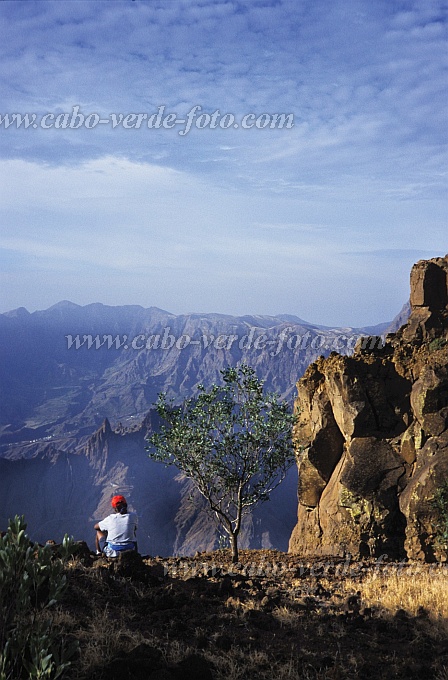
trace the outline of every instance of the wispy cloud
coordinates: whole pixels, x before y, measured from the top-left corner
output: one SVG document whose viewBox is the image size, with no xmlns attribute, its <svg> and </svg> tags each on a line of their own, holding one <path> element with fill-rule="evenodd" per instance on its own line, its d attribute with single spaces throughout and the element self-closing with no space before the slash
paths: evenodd
<svg viewBox="0 0 448 680">
<path fill-rule="evenodd" d="M 410 249 L 396 248 L 394 249 L 382 249 L 358 251 L 346 251 L 340 254 L 351 256 L 360 257 L 389 258 L 395 259 L 399 258 L 414 259 L 425 259 L 436 257 L 443 255 L 444 254 L 436 249 L 432 250 L 422 249 Z"/>
<path fill-rule="evenodd" d="M 9 280 L 2 279 L 3 309 L 35 300 L 39 289 L 66 297 L 87 296 L 98 266 L 119 283 L 123 298 L 136 302 L 132 267 L 139 270 L 139 295 L 146 296 L 145 273 L 160 306 L 182 312 L 183 302 L 193 309 L 195 295 L 208 307 L 232 312 L 242 302 L 240 290 L 229 295 L 223 281 L 244 281 L 248 304 L 305 315 L 305 300 L 316 322 L 361 325 L 392 316 L 407 296 L 407 260 L 446 249 L 446 14 L 439 0 L 380 3 L 357 0 L 311 3 L 288 0 L 252 0 L 249 4 L 220 0 L 116 0 L 112 2 L 0 2 L 0 84 L 1 113 L 62 113 L 78 104 L 85 114 L 153 113 L 162 105 L 182 118 L 197 104 L 208 114 L 294 113 L 293 129 L 195 128 L 182 138 L 176 129 L 126 129 L 102 125 L 94 129 L 0 129 L 0 214 L 3 243 L 16 256 L 8 259 Z M 352 283 L 359 274 L 370 278 L 369 302 L 348 302 Z M 10 268 L 23 271 L 25 261 L 41 270 L 34 283 L 18 284 Z M 381 292 L 386 277 L 391 287 L 398 275 L 404 278 L 385 312 Z M 65 290 L 53 283 L 51 272 L 64 270 L 82 269 L 83 277 L 67 276 Z M 298 274 L 289 282 L 282 279 L 293 275 L 294 257 Z M 398 273 L 393 259 L 399 259 L 403 267 Z"/>
</svg>

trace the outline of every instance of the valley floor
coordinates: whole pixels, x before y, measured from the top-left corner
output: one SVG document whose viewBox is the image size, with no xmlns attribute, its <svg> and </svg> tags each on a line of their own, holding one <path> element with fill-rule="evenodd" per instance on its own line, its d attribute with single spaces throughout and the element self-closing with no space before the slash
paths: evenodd
<svg viewBox="0 0 448 680">
<path fill-rule="evenodd" d="M 377 561 L 352 562 L 349 558 L 311 561 L 282 552 L 261 550 L 241 551 L 239 565 L 231 565 L 229 550 L 198 554 L 195 558 L 143 558 L 131 553 L 109 561 L 86 554 L 75 559 L 67 566 L 68 589 L 57 615 L 58 626 L 64 636 L 80 640 L 80 656 L 65 677 L 75 679 L 140 680 L 325 680 L 400 678 L 448 680 L 448 566 Z"/>
</svg>

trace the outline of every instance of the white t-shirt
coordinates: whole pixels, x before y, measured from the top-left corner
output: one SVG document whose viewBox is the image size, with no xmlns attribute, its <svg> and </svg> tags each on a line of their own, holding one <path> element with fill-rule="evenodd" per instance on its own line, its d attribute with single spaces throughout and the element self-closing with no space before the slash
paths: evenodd
<svg viewBox="0 0 448 680">
<path fill-rule="evenodd" d="M 100 530 L 108 532 L 107 537 L 108 544 L 123 545 L 136 540 L 136 532 L 138 524 L 138 518 L 136 513 L 132 512 L 121 515 L 120 513 L 113 513 L 98 523 Z"/>
</svg>

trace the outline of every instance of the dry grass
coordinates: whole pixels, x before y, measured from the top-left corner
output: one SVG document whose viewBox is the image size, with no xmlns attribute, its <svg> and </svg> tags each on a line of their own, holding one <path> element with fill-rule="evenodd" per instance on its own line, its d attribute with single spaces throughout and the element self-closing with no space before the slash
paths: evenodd
<svg viewBox="0 0 448 680">
<path fill-rule="evenodd" d="M 92 610 L 89 624 L 86 628 L 78 629 L 77 637 L 81 645 L 82 651 L 79 667 L 80 674 L 87 673 L 96 667 L 105 665 L 113 660 L 120 651 L 128 651 L 139 644 L 142 640 L 142 636 L 137 632 L 130 632 L 123 622 L 125 617 L 118 617 L 115 612 L 112 616 L 107 603 L 103 609 L 97 607 Z"/>
<path fill-rule="evenodd" d="M 236 648 L 227 653 L 211 654 L 205 654 L 214 665 L 216 680 L 252 680 L 256 678 L 260 680 L 318 680 L 325 677 L 318 675 L 312 670 L 300 670 L 296 659 L 292 655 L 288 661 L 273 661 L 272 657 L 262 651 L 248 649 L 244 650 Z"/>
<path fill-rule="evenodd" d="M 405 679 L 427 677 L 436 680 L 448 680 L 448 642 L 448 569 L 431 569 L 430 564 L 412 568 L 390 564 L 377 567 L 364 562 L 351 573 L 339 571 L 332 575 L 316 568 L 317 576 L 308 571 L 298 578 L 296 566 L 263 576 L 234 574 L 233 578 L 209 575 L 206 568 L 192 578 L 193 563 L 187 577 L 169 576 L 125 577 L 104 568 L 76 568 L 69 575 L 70 587 L 66 611 L 59 611 L 61 629 L 76 634 L 81 646 L 80 664 L 69 676 L 72 680 L 117 679 L 102 673 L 102 668 L 143 644 L 159 649 L 168 668 L 172 668 L 191 655 L 198 655 L 209 662 L 214 680 L 362 680 L 388 676 Z M 348 597 L 360 591 L 361 611 L 347 612 L 344 604 Z M 408 612 L 408 618 L 395 617 L 398 610 Z M 147 571 L 154 567 L 155 562 L 144 565 Z"/>
<path fill-rule="evenodd" d="M 251 598 L 243 600 L 237 597 L 229 597 L 225 603 L 226 607 L 230 608 L 231 610 L 242 611 L 260 610 L 260 603 Z"/>
<path fill-rule="evenodd" d="M 385 569 L 384 571 L 368 573 L 362 581 L 347 579 L 343 585 L 346 592 L 360 591 L 363 605 L 370 607 L 377 607 L 393 614 L 401 609 L 416 617 L 424 608 L 433 619 L 448 621 L 448 569 L 442 569 L 434 570 L 429 567 L 415 572 L 397 569 Z"/>
</svg>

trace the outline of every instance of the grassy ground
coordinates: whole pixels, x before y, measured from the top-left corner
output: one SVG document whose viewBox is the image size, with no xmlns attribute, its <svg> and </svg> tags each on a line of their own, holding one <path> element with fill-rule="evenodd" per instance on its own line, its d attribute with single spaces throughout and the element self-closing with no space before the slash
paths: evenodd
<svg viewBox="0 0 448 680">
<path fill-rule="evenodd" d="M 58 625 L 64 635 L 79 639 L 80 657 L 67 676 L 79 680 L 94 678 L 145 680 L 247 680 L 409 678 L 448 680 L 448 568 L 441 565 L 401 564 L 378 562 L 353 562 L 349 560 L 309 561 L 285 553 L 262 551 L 241 551 L 239 566 L 231 565 L 228 551 L 201 554 L 194 558 L 181 558 L 107 561 L 86 556 L 72 561 L 67 568 L 69 587 L 57 614 Z"/>
</svg>

